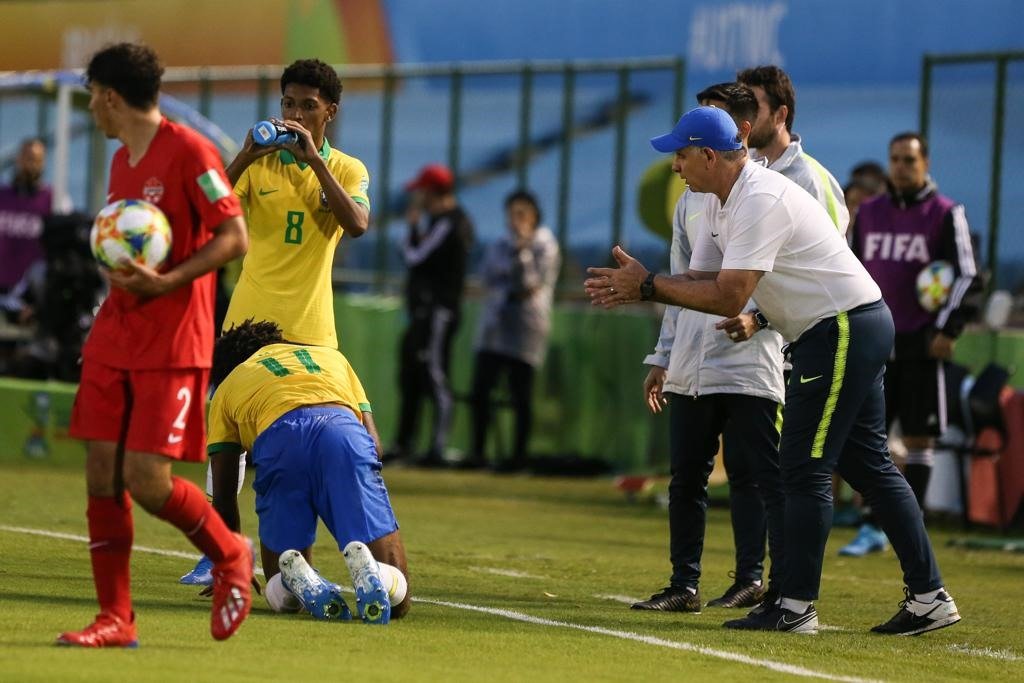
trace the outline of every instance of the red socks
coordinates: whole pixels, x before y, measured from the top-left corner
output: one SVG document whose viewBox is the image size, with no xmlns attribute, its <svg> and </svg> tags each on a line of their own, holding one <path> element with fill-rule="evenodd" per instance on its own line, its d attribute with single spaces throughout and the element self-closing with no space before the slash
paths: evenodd
<svg viewBox="0 0 1024 683">
<path fill-rule="evenodd" d="M 130 583 L 130 557 L 133 540 L 132 499 L 125 493 L 123 497 L 123 507 L 112 497 L 88 497 L 87 516 L 90 541 L 89 547 L 97 596 L 101 611 L 115 615 L 127 623 L 132 623 Z"/>
<path fill-rule="evenodd" d="M 113 497 L 88 496 L 87 516 L 90 541 L 89 546 L 96 592 L 101 611 L 115 615 L 127 623 L 132 623 L 132 611 L 130 585 L 130 558 L 134 534 L 131 499 L 126 492 L 123 496 L 123 505 L 118 505 Z M 237 552 L 237 540 L 197 486 L 183 479 L 173 476 L 173 491 L 158 516 L 182 530 L 193 544 L 216 563 Z"/>
<path fill-rule="evenodd" d="M 238 544 L 233 533 L 226 525 L 198 487 L 189 481 L 176 477 L 172 477 L 173 487 L 171 495 L 157 515 L 182 530 L 192 543 L 215 563 L 221 562 L 226 557 L 237 553 Z"/>
</svg>

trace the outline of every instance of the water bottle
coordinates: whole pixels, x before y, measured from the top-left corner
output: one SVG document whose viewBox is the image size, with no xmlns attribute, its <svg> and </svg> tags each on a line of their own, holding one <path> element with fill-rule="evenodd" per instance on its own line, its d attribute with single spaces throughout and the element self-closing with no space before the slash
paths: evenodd
<svg viewBox="0 0 1024 683">
<path fill-rule="evenodd" d="M 264 120 L 256 124 L 252 130 L 252 135 L 253 139 L 256 144 L 265 146 L 287 144 L 293 144 L 298 141 L 298 137 L 296 133 L 281 125 L 268 120 Z"/>
</svg>

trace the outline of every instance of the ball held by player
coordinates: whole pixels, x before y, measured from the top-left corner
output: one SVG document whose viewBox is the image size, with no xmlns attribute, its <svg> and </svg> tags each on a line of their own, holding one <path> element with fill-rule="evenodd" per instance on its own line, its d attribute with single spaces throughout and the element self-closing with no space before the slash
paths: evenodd
<svg viewBox="0 0 1024 683">
<path fill-rule="evenodd" d="M 155 205 L 140 199 L 126 199 L 114 202 L 105 207 L 97 214 L 90 231 L 90 246 L 94 256 L 100 265 L 109 269 L 118 269 L 125 259 L 152 268 L 157 268 L 165 262 L 170 251 L 172 241 L 170 225 L 164 213 Z"/>
</svg>

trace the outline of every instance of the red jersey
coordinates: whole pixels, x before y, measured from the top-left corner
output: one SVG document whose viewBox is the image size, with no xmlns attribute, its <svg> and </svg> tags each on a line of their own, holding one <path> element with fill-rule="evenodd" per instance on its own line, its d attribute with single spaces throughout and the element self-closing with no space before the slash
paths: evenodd
<svg viewBox="0 0 1024 683">
<path fill-rule="evenodd" d="M 168 270 L 186 260 L 213 237 L 212 229 L 231 217 L 241 215 L 240 202 L 231 190 L 219 155 L 211 143 L 189 128 L 164 119 L 144 156 L 134 168 L 129 164 L 127 147 L 116 150 L 111 166 L 108 202 L 126 199 L 143 199 L 157 205 L 166 215 L 172 230 L 172 246 L 168 261 L 160 270 Z M 116 368 L 132 370 L 168 368 L 211 367 L 214 327 L 215 273 L 211 272 L 160 297 L 144 300 L 118 288 L 113 288 L 101 307 L 83 349 L 83 358 Z"/>
</svg>

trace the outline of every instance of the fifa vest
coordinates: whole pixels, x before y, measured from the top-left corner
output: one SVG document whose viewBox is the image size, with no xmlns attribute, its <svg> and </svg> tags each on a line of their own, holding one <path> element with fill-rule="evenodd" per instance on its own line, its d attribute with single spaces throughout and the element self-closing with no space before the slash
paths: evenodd
<svg viewBox="0 0 1024 683">
<path fill-rule="evenodd" d="M 943 232 L 955 203 L 948 198 L 933 192 L 917 202 L 901 208 L 890 195 L 883 195 L 861 204 L 856 217 L 857 231 L 855 248 L 867 270 L 879 286 L 885 301 L 892 313 L 897 333 L 909 333 L 934 324 L 937 313 L 926 311 L 918 302 L 916 279 L 923 267 L 942 256 L 943 248 Z"/>
</svg>

